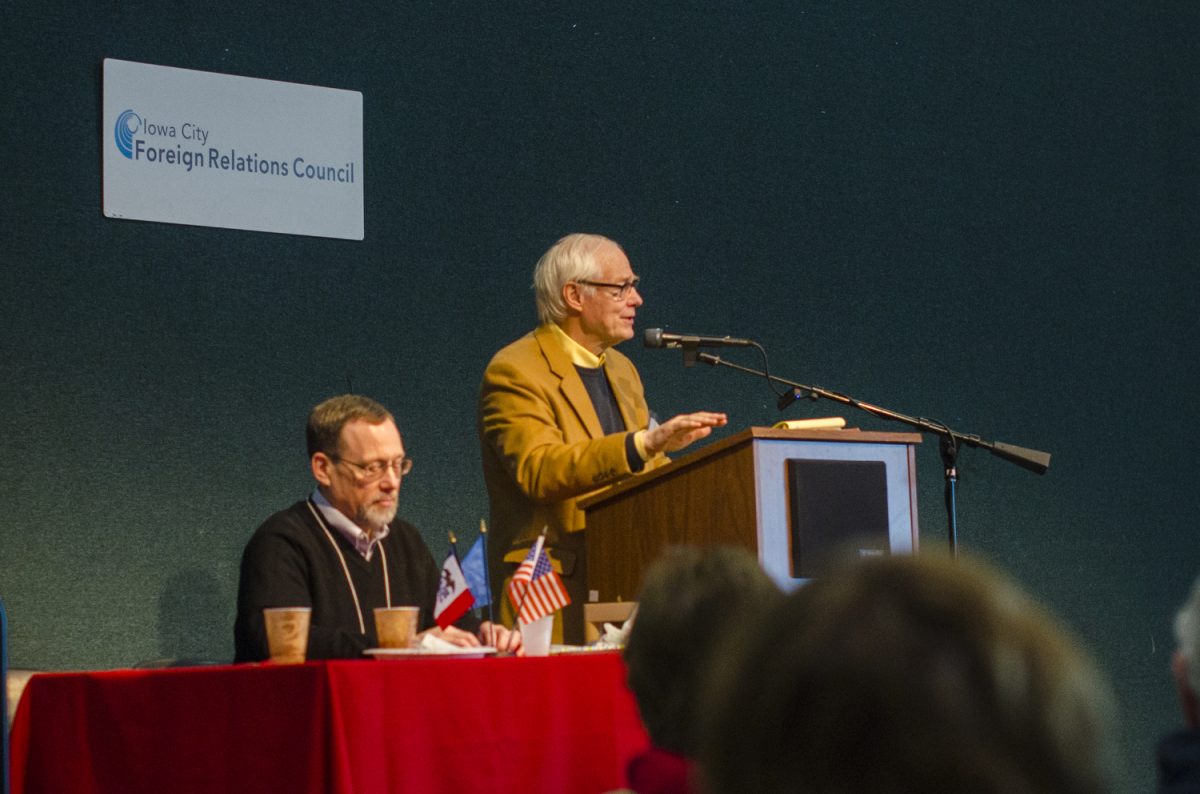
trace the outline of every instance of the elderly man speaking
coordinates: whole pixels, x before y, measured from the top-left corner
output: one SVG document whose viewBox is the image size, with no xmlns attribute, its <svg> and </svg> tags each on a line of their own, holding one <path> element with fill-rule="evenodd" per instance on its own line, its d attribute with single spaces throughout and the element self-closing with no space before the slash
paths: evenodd
<svg viewBox="0 0 1200 794">
<path fill-rule="evenodd" d="M 662 424 L 652 423 L 639 376 L 631 361 L 612 347 L 633 337 L 636 312 L 643 302 L 629 258 L 617 243 L 595 234 L 571 234 L 558 241 L 537 263 L 533 280 L 540 326 L 497 352 L 487 367 L 481 386 L 478 423 L 484 478 L 489 493 L 492 539 L 489 551 L 495 591 L 545 526 L 550 556 L 558 565 L 572 602 L 556 635 L 571 643 L 583 639 L 582 605 L 587 593 L 583 540 L 584 515 L 577 505 L 579 499 L 624 478 L 666 463 L 665 452 L 677 451 L 706 436 L 727 421 L 724 413 L 701 412 L 679 415 Z"/>
</svg>

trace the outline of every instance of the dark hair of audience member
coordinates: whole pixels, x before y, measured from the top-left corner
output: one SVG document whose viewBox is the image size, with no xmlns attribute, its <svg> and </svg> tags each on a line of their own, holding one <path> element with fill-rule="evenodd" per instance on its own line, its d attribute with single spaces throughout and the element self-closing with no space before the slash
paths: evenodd
<svg viewBox="0 0 1200 794">
<path fill-rule="evenodd" d="M 1116 761 L 1112 693 L 1088 657 L 1052 618 L 1002 575 L 981 564 L 938 558 L 886 557 L 846 565 L 799 589 L 745 630 L 737 659 L 713 675 L 711 707 L 705 712 L 700 763 L 702 776 L 710 792 L 1004 792 L 1102 792 L 1111 790 Z"/>
<path fill-rule="evenodd" d="M 753 610 L 766 608 L 783 596 L 752 554 L 742 548 L 718 547 L 701 550 L 690 547 L 672 547 L 647 570 L 639 597 L 637 613 L 625 651 L 629 684 L 637 700 L 644 724 L 655 746 L 686 756 L 695 755 L 697 714 L 708 666 L 722 637 Z"/>
</svg>

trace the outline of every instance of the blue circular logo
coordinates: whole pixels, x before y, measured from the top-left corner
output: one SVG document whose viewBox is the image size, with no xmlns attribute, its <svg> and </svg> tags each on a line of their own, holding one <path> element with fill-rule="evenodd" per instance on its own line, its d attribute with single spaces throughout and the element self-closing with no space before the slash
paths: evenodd
<svg viewBox="0 0 1200 794">
<path fill-rule="evenodd" d="M 133 159 L 133 136 L 141 128 L 141 119 L 133 110 L 127 109 L 118 116 L 114 129 L 114 137 L 117 148 L 126 158 Z"/>
</svg>

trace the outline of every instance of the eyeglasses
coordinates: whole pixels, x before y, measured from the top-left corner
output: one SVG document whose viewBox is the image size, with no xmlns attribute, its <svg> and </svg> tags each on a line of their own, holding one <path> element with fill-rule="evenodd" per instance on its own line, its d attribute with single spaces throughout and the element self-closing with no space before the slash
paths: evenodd
<svg viewBox="0 0 1200 794">
<path fill-rule="evenodd" d="M 635 277 L 622 283 L 610 283 L 586 280 L 580 280 L 575 283 L 596 287 L 603 287 L 608 289 L 617 290 L 609 295 L 616 300 L 625 300 L 629 295 L 632 290 L 638 289 L 640 282 L 640 277 Z"/>
<path fill-rule="evenodd" d="M 386 471 L 393 471 L 399 478 L 409 474 L 413 467 L 413 461 L 410 457 L 401 456 L 389 461 L 378 460 L 367 463 L 361 463 L 330 455 L 330 458 L 337 462 L 345 463 L 355 468 L 360 474 L 360 480 L 367 483 L 375 481 L 383 477 Z"/>
</svg>

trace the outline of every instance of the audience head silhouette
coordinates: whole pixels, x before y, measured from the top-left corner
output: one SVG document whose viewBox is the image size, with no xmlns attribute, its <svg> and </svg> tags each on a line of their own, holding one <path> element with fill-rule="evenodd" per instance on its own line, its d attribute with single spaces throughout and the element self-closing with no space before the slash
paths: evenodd
<svg viewBox="0 0 1200 794">
<path fill-rule="evenodd" d="M 752 610 L 763 609 L 783 597 L 779 589 L 763 570 L 753 555 L 741 548 L 715 547 L 704 550 L 688 547 L 673 547 L 646 571 L 636 617 L 625 652 L 630 684 L 653 744 L 660 748 L 691 757 L 696 752 L 697 713 L 703 698 L 702 687 L 716 648 L 732 626 L 744 620 Z"/>
<path fill-rule="evenodd" d="M 1198 578 L 1192 588 L 1189 598 L 1177 613 L 1174 624 L 1177 645 L 1173 660 L 1173 669 L 1180 694 L 1186 724 L 1192 728 L 1200 728 L 1200 578 Z"/>
<path fill-rule="evenodd" d="M 1049 792 L 1100 792 L 1110 790 L 1114 753 L 1111 693 L 1089 659 L 1044 611 L 999 573 L 978 564 L 941 558 L 885 557 L 846 565 L 801 588 L 746 628 L 732 663 L 715 675 L 700 761 L 711 792 Z"/>
<path fill-rule="evenodd" d="M 1200 791 L 1200 577 L 1193 586 L 1189 597 L 1177 614 L 1174 622 L 1176 649 L 1172 659 L 1172 669 L 1177 687 L 1183 716 L 1184 727 L 1161 738 L 1157 748 L 1158 790 L 1164 794 Z"/>
</svg>

